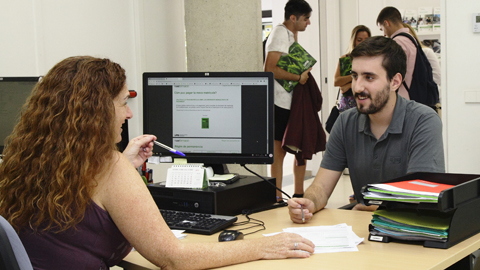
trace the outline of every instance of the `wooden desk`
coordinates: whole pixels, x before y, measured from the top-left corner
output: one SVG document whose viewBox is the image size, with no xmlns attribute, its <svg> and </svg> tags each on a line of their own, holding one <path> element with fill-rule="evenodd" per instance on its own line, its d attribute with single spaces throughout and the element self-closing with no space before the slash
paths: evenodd
<svg viewBox="0 0 480 270">
<path fill-rule="evenodd" d="M 262 260 L 224 267 L 220 269 L 296 269 L 300 268 L 305 269 L 354 269 L 358 270 L 365 269 L 411 269 L 444 269 L 465 257 L 474 251 L 480 248 L 480 233 L 448 249 L 425 248 L 421 245 L 394 243 L 396 242 L 386 243 L 372 242 L 367 240 L 368 234 L 368 226 L 372 216 L 372 212 L 365 212 L 335 209 L 325 209 L 315 214 L 312 220 L 305 225 L 291 223 L 286 207 L 253 214 L 251 217 L 265 221 L 266 230 L 245 237 L 245 239 L 252 238 L 265 237 L 261 234 L 267 233 L 280 232 L 283 228 L 303 226 L 333 225 L 343 223 L 352 226 L 354 232 L 360 237 L 365 238 L 364 242 L 358 245 L 359 252 L 347 252 L 320 254 L 313 254 L 310 258 L 304 259 Z M 119 266 L 133 270 L 160 269 L 147 261 L 137 252 L 131 252 Z M 182 241 L 195 242 L 215 242 L 218 238 L 218 233 L 211 236 L 190 234 Z M 245 216 L 239 216 L 239 221 L 245 220 Z"/>
</svg>

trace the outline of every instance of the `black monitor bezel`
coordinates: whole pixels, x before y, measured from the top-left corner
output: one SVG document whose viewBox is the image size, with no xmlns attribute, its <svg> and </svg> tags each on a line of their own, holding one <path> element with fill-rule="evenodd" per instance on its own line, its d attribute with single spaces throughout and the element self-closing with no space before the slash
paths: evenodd
<svg viewBox="0 0 480 270">
<path fill-rule="evenodd" d="M 148 92 L 144 90 L 148 87 L 148 78 L 157 77 L 196 77 L 200 78 L 213 77 L 268 77 L 268 98 L 268 113 L 267 128 L 269 133 L 268 144 L 269 153 L 264 156 L 249 156 L 245 154 L 203 154 L 185 153 L 185 157 L 178 156 L 169 152 L 159 152 L 154 147 L 154 155 L 164 156 L 168 156 L 172 157 L 172 163 L 175 159 L 182 158 L 186 158 L 188 163 L 221 164 L 273 164 L 274 134 L 274 78 L 273 73 L 269 72 L 145 72 L 143 75 L 143 130 L 144 134 L 150 134 L 146 120 L 150 116 L 145 101 L 149 99 Z"/>
<path fill-rule="evenodd" d="M 40 76 L 0 76 L 0 83 L 3 82 L 34 82 L 38 83 L 42 77 Z M 0 155 L 3 154 L 4 147 L 4 140 L 3 142 L 0 138 Z"/>
</svg>

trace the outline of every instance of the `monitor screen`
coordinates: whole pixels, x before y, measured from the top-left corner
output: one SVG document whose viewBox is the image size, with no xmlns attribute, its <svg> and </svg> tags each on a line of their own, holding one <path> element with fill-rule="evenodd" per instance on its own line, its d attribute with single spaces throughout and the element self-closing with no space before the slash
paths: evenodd
<svg viewBox="0 0 480 270">
<path fill-rule="evenodd" d="M 274 106 L 273 91 L 273 73 L 263 72 L 212 72 L 208 73 L 190 72 L 182 73 L 143 73 L 143 122 L 144 134 L 155 134 L 159 142 L 185 154 L 188 163 L 220 164 L 273 164 L 273 110 Z M 157 146 L 153 146 L 155 155 L 160 155 L 160 162 L 171 162 L 176 158 L 183 158 Z"/>
<path fill-rule="evenodd" d="M 2 154 L 6 137 L 10 135 L 20 116 L 22 107 L 31 93 L 33 88 L 39 80 L 39 77 L 0 77 L 0 152 Z"/>
</svg>

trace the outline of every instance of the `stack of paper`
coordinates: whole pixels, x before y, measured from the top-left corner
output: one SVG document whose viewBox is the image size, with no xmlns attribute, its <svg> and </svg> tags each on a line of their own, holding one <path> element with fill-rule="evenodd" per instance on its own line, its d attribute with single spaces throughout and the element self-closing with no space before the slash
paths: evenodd
<svg viewBox="0 0 480 270">
<path fill-rule="evenodd" d="M 437 203 L 441 191 L 451 188 L 454 185 L 441 184 L 417 179 L 414 180 L 376 184 L 371 184 L 367 185 L 367 191 L 363 193 L 364 199 L 369 200 L 374 200 L 397 201 L 415 203 L 425 202 L 430 203 Z"/>
<path fill-rule="evenodd" d="M 397 239 L 415 241 L 423 241 L 427 240 L 441 242 L 446 242 L 448 237 L 448 230 L 451 219 L 451 214 L 443 214 L 436 212 L 422 213 L 412 210 L 403 209 L 401 210 L 375 210 L 371 224 L 370 235 L 388 236 Z"/>
<path fill-rule="evenodd" d="M 322 253 L 343 252 L 358 251 L 357 245 L 361 243 L 364 239 L 357 236 L 353 231 L 351 226 L 347 226 L 346 223 L 330 226 L 295 227 L 283 229 L 284 232 L 289 232 L 298 234 L 311 241 L 315 244 L 315 253 Z"/>
</svg>

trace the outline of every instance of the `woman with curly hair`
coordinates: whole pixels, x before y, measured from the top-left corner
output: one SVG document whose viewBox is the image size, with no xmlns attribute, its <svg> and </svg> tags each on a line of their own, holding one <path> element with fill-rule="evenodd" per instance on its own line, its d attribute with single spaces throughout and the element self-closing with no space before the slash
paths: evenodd
<svg viewBox="0 0 480 270">
<path fill-rule="evenodd" d="M 6 142 L 3 162 L 0 166 L 0 214 L 12 224 L 19 234 L 35 269 L 105 269 L 118 263 L 134 247 L 147 259 L 163 269 L 193 269 L 208 268 L 260 259 L 274 259 L 292 257 L 307 257 L 314 251 L 312 242 L 297 235 L 284 233 L 276 236 L 257 239 L 218 243 L 183 243 L 174 236 L 164 221 L 146 186 L 135 168 L 141 165 L 152 154 L 154 135 L 145 135 L 134 138 L 122 154 L 117 149 L 115 144 L 121 140 L 122 123 L 133 116 L 127 102 L 129 96 L 124 68 L 108 59 L 81 56 L 68 58 L 55 65 L 36 86 L 23 108 L 21 118 Z"/>
</svg>

